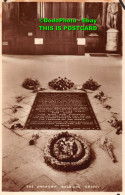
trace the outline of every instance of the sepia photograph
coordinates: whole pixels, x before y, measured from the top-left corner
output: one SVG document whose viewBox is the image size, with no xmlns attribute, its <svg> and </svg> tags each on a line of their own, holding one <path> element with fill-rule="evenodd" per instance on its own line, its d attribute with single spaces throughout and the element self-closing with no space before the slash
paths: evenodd
<svg viewBox="0 0 125 195">
<path fill-rule="evenodd" d="M 7 0 L 2 2 L 2 185 L 2 192 L 110 192 L 114 192 L 114 195 L 121 195 L 123 191 L 122 148 L 122 93 L 123 37 L 123 12 L 125 11 L 120 1 L 84 1 L 63 2 L 53 1 L 49 2 L 35 1 L 12 1 Z"/>
</svg>

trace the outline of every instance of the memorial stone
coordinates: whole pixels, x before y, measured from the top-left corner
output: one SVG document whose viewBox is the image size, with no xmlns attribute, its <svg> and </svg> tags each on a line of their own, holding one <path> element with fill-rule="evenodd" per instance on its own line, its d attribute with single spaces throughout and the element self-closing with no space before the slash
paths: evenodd
<svg viewBox="0 0 125 195">
<path fill-rule="evenodd" d="M 45 92 L 42 92 L 38 93 L 35 100 L 25 126 L 26 129 L 100 129 L 96 118 L 86 93 L 72 92 Z"/>
</svg>

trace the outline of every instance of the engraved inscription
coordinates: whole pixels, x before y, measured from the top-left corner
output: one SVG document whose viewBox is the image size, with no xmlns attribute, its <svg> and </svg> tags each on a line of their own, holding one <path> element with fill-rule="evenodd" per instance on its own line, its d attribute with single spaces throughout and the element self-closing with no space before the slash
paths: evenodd
<svg viewBox="0 0 125 195">
<path fill-rule="evenodd" d="M 97 121 L 89 101 L 86 93 L 67 93 L 63 92 L 65 93 L 38 93 L 35 100 L 29 116 L 25 126 L 26 129 L 100 129 Z"/>
</svg>

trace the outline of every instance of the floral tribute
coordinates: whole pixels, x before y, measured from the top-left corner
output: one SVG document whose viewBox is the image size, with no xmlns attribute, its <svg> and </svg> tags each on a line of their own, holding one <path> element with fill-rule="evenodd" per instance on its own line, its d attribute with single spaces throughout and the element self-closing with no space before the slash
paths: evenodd
<svg viewBox="0 0 125 195">
<path fill-rule="evenodd" d="M 22 86 L 25 88 L 31 90 L 33 90 L 39 87 L 40 85 L 39 81 L 36 79 L 27 78 L 23 81 Z"/>
<path fill-rule="evenodd" d="M 115 115 L 115 113 L 110 120 L 107 121 L 111 124 L 112 128 L 113 127 L 117 130 L 116 133 L 116 134 L 120 135 L 118 134 L 122 134 L 122 120 L 119 120 Z"/>
<path fill-rule="evenodd" d="M 72 171 L 81 169 L 85 168 L 89 165 L 91 158 L 91 153 L 90 148 L 88 142 L 81 137 L 75 134 L 73 134 L 66 132 L 61 132 L 61 133 L 54 135 L 48 142 L 45 148 L 44 149 L 44 158 L 46 163 L 52 167 L 59 170 L 64 171 Z"/>
<path fill-rule="evenodd" d="M 98 89 L 101 85 L 99 84 L 91 78 L 89 79 L 84 83 L 83 83 L 81 91 L 82 90 L 86 90 L 86 89 L 94 91 Z"/>
<path fill-rule="evenodd" d="M 56 90 L 64 90 L 71 89 L 74 85 L 74 83 L 70 80 L 65 77 L 63 78 L 59 77 L 55 79 L 54 79 L 48 83 L 49 86 Z"/>
</svg>

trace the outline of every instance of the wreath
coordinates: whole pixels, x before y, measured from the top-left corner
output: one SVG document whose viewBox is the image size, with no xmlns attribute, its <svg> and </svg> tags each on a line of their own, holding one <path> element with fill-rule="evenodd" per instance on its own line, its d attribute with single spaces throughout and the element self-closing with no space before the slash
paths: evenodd
<svg viewBox="0 0 125 195">
<path fill-rule="evenodd" d="M 89 145 L 86 140 L 79 136 L 75 134 L 73 134 L 66 132 L 61 132 L 61 133 L 54 135 L 48 142 L 45 148 L 44 149 L 44 158 L 46 163 L 56 169 L 58 169 L 64 171 L 72 171 L 81 169 L 85 168 L 89 165 L 91 158 L 91 153 Z"/>
</svg>

